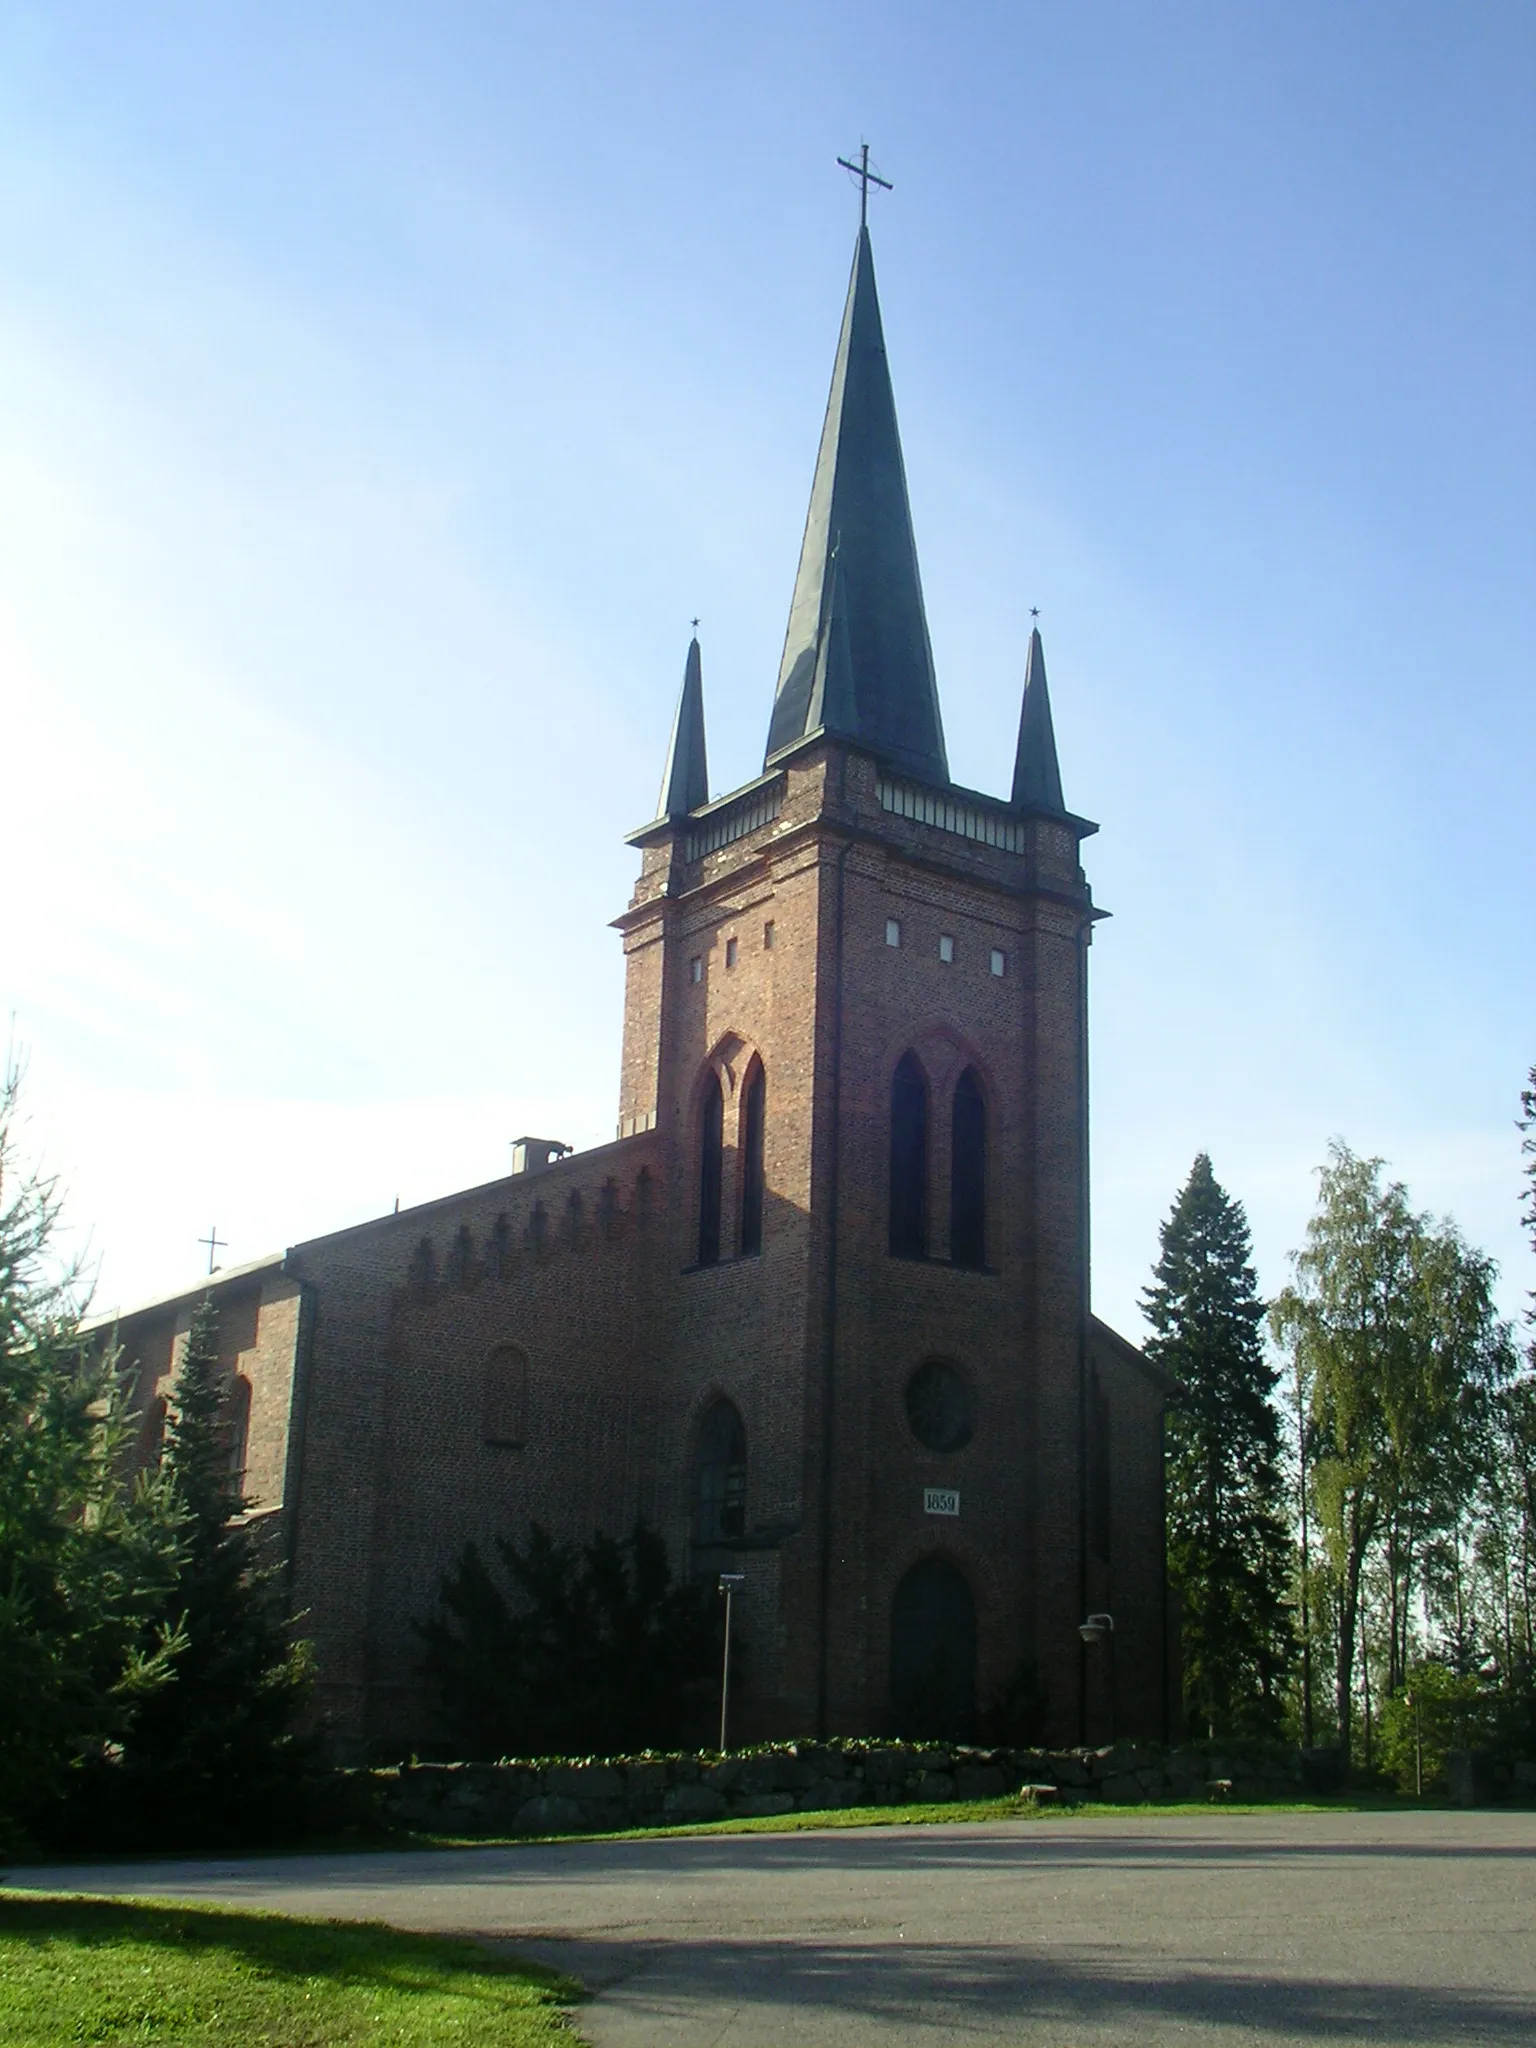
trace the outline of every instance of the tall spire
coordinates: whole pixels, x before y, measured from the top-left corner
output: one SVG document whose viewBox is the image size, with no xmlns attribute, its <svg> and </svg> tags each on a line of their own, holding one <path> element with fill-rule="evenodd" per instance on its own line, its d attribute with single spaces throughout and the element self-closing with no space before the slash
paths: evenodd
<svg viewBox="0 0 1536 2048">
<path fill-rule="evenodd" d="M 708 801 L 708 782 L 703 705 L 701 652 L 696 634 L 688 649 L 684 679 L 672 733 L 660 797 L 659 816 L 673 818 L 685 815 Z"/>
<path fill-rule="evenodd" d="M 837 351 L 768 739 L 768 758 L 819 728 L 837 732 L 921 780 L 943 784 L 950 780 L 868 231 L 861 224 Z"/>
<path fill-rule="evenodd" d="M 1065 812 L 1047 685 L 1043 643 L 1037 626 L 1031 631 L 1011 800 L 1015 807 Z"/>
</svg>

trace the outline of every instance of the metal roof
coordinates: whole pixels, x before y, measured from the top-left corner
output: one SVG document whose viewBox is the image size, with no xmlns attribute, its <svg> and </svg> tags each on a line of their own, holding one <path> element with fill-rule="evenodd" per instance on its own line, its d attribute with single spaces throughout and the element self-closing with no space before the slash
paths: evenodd
<svg viewBox="0 0 1536 2048">
<path fill-rule="evenodd" d="M 860 228 L 843 318 L 768 739 L 767 759 L 820 729 L 851 739 L 893 766 L 926 782 L 944 784 L 950 779 L 868 230 Z"/>
</svg>

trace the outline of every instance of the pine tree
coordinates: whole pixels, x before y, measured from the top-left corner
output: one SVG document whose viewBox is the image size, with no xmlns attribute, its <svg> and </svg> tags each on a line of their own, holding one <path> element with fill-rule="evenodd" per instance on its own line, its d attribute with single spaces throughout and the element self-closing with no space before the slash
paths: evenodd
<svg viewBox="0 0 1536 2048">
<path fill-rule="evenodd" d="M 1182 1383 L 1168 1420 L 1168 1571 L 1182 1598 L 1184 1702 L 1190 1726 L 1216 1734 L 1278 1734 L 1282 1723 L 1284 1683 L 1295 1649 L 1286 1595 L 1292 1569 L 1290 1540 L 1283 1519 L 1280 1426 L 1272 1397 L 1279 1375 L 1267 1365 L 1260 1329 L 1266 1308 L 1258 1296 L 1245 1211 L 1216 1182 L 1208 1155 L 1201 1153 L 1161 1232 L 1161 1255 L 1143 1301 L 1154 1333 L 1145 1354 Z"/>
<path fill-rule="evenodd" d="M 278 1568 L 263 1559 L 231 1466 L 215 1307 L 210 1295 L 195 1309 L 175 1387 L 161 1463 L 162 1478 L 181 1520 L 181 1566 L 165 1604 L 183 1639 L 173 1682 L 147 1702 L 126 1742 L 120 1767 L 91 1789 L 116 1814 L 119 1833 L 138 1842 L 217 1843 L 299 1828 L 312 1744 L 293 1730 L 309 1688 L 309 1656 L 284 1615 Z"/>
<path fill-rule="evenodd" d="M 18 1153 L 20 1071 L 11 1062 L 0 1077 L 0 1848 L 38 1827 L 83 1760 L 124 1737 L 144 1700 L 169 1681 L 178 1644 L 172 1630 L 158 1626 L 177 1551 L 175 1519 L 161 1487 L 126 1484 L 122 1452 L 129 1423 L 115 1354 L 82 1338 L 74 1275 L 58 1267 L 54 1247 L 60 1202 L 54 1182 L 27 1170 Z"/>
</svg>

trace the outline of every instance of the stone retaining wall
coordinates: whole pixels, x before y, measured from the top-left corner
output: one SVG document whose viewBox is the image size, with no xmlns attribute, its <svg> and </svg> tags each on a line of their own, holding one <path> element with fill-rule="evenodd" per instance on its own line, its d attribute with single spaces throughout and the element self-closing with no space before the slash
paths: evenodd
<svg viewBox="0 0 1536 2048">
<path fill-rule="evenodd" d="M 410 1764 L 363 1773 L 384 1822 L 441 1833 L 476 1835 L 577 1833 L 867 1806 L 973 1801 L 1029 1792 L 1036 1799 L 1115 1801 L 1285 1798 L 1302 1794 L 1301 1759 L 1281 1750 L 1162 1749 L 1139 1742 L 1061 1752 L 899 1744 L 802 1742 L 737 1755 L 649 1756 L 615 1759 Z"/>
</svg>

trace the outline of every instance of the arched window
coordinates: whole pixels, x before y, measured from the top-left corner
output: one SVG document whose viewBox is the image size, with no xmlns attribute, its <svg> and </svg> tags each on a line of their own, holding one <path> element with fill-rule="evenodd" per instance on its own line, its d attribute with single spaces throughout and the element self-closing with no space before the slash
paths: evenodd
<svg viewBox="0 0 1536 2048">
<path fill-rule="evenodd" d="M 702 1103 L 700 1121 L 699 1211 L 698 1265 L 708 1265 L 719 1261 L 721 1245 L 722 1167 L 724 1109 L 722 1089 L 718 1076 L 711 1071 Z"/>
<path fill-rule="evenodd" d="M 703 1545 L 727 1542 L 743 1536 L 745 1524 L 746 1440 L 740 1413 L 729 1399 L 720 1397 L 706 1411 L 700 1426 L 694 1486 L 694 1542 Z"/>
<path fill-rule="evenodd" d="M 924 1258 L 927 1251 L 927 1085 L 923 1070 L 914 1053 L 907 1051 L 896 1068 L 891 1092 L 889 1248 L 893 1255 Z"/>
<path fill-rule="evenodd" d="M 235 1374 L 226 1391 L 224 1405 L 225 1425 L 229 1448 L 229 1469 L 234 1490 L 243 1495 L 248 1458 L 249 1428 L 252 1390 L 250 1381 L 243 1374 Z"/>
<path fill-rule="evenodd" d="M 891 1710 L 894 1734 L 908 1738 L 967 1740 L 975 1733 L 977 1628 L 974 1602 L 967 1580 L 955 1564 L 935 1554 L 915 1563 L 897 1587 L 891 1611 Z"/>
<path fill-rule="evenodd" d="M 742 1114 L 742 1172 L 740 1250 L 744 1256 L 759 1253 L 762 1247 L 764 1197 L 764 1161 L 765 1073 L 760 1063 L 754 1062 L 745 1087 Z"/>
<path fill-rule="evenodd" d="M 985 1263 L 986 1154 L 986 1107 L 974 1070 L 967 1068 L 956 1085 L 953 1101 L 950 1240 L 950 1258 L 955 1265 L 981 1269 Z"/>
<path fill-rule="evenodd" d="M 525 1441 L 527 1377 L 528 1368 L 526 1354 L 513 1345 L 505 1344 L 496 1347 L 487 1357 L 482 1368 L 481 1411 L 481 1435 L 486 1444 L 518 1448 Z"/>
</svg>

